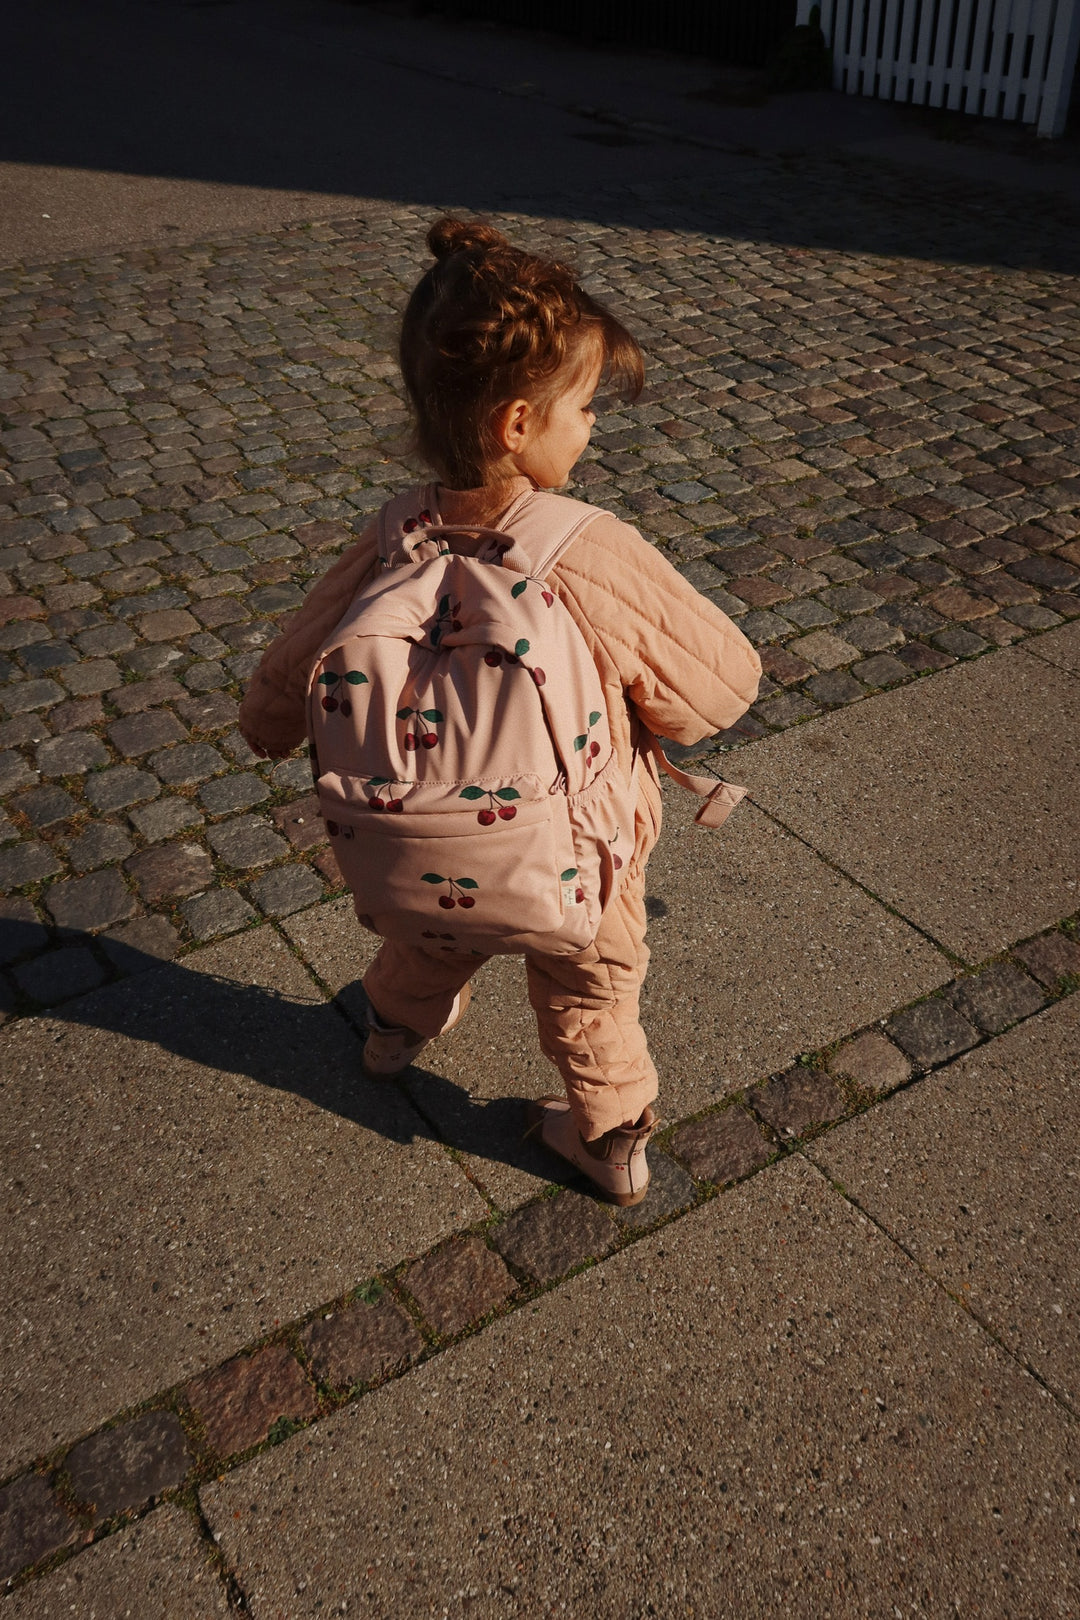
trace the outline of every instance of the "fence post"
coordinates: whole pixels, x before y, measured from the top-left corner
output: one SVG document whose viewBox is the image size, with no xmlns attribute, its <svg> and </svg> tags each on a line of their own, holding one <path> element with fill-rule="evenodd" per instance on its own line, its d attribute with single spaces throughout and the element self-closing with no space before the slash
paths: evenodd
<svg viewBox="0 0 1080 1620">
<path fill-rule="evenodd" d="M 1070 95 L 1080 42 L 1080 0 L 1060 0 L 1055 20 L 1036 133 L 1042 137 L 1059 137 L 1064 133 L 1069 107 Z"/>
</svg>

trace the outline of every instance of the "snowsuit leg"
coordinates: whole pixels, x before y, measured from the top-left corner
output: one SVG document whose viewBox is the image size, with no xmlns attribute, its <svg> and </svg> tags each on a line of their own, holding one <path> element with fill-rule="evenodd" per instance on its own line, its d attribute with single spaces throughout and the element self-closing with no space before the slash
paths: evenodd
<svg viewBox="0 0 1080 1620">
<path fill-rule="evenodd" d="M 433 1038 L 444 1026 L 450 1016 L 455 996 L 487 958 L 482 956 L 417 947 L 384 939 L 376 957 L 362 980 L 364 991 L 383 1024 L 405 1027 L 425 1039 Z"/>
<path fill-rule="evenodd" d="M 639 998 L 650 955 L 645 939 L 647 923 L 644 902 L 646 862 L 660 830 L 660 787 L 650 769 L 641 769 L 633 851 L 619 893 L 606 910 L 594 945 L 573 957 L 526 956 L 530 1001 L 536 1014 L 541 1050 L 559 1068 L 582 1138 L 592 1141 L 614 1128 L 634 1122 L 657 1096 L 658 1078 L 639 1019 Z"/>
</svg>

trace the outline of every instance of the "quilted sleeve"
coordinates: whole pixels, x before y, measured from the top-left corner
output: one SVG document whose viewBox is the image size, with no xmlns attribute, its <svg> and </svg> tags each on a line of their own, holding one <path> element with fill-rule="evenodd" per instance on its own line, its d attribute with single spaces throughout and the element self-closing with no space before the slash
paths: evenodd
<svg viewBox="0 0 1080 1620">
<path fill-rule="evenodd" d="M 553 571 L 562 598 L 579 623 L 587 624 L 617 668 L 627 696 L 648 728 L 685 746 L 734 724 L 755 699 L 762 670 L 758 653 L 729 617 L 685 580 L 662 554 L 631 527 L 607 515 L 596 520 L 570 548 Z"/>
<path fill-rule="evenodd" d="M 308 678 L 321 645 L 341 619 L 355 596 L 374 578 L 378 566 L 377 527 L 373 522 L 313 588 L 287 627 L 268 648 L 254 674 L 240 708 L 239 726 L 250 747 L 276 758 L 288 755 L 304 740 L 307 731 L 306 704 Z"/>
</svg>

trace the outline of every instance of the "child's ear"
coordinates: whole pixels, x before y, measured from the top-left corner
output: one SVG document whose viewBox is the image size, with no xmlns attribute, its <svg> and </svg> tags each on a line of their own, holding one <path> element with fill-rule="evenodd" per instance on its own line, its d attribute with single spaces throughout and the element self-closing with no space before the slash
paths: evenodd
<svg viewBox="0 0 1080 1620">
<path fill-rule="evenodd" d="M 520 452 L 524 447 L 528 432 L 532 408 L 527 400 L 517 399 L 497 408 L 493 417 L 493 431 L 496 442 L 503 451 L 512 454 Z"/>
</svg>

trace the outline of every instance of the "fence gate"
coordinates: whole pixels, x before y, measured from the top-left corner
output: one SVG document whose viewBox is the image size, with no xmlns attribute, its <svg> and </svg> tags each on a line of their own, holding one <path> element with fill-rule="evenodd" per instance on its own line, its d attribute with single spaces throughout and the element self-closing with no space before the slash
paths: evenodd
<svg viewBox="0 0 1080 1620">
<path fill-rule="evenodd" d="M 1080 34 L 1080 0 L 821 0 L 821 27 L 833 55 L 834 87 L 847 92 L 1035 124 L 1040 135 L 1057 136 L 1064 132 Z M 799 0 L 799 23 L 809 22 L 814 0 Z"/>
</svg>

